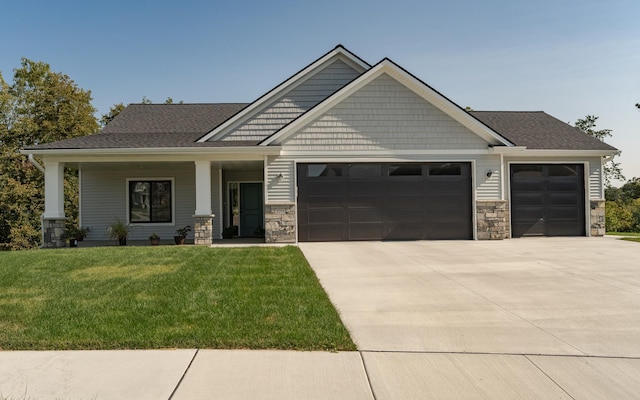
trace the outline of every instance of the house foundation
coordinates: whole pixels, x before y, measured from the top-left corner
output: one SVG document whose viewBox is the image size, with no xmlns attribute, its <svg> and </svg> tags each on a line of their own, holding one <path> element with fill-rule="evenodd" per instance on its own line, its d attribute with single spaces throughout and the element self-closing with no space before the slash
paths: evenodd
<svg viewBox="0 0 640 400">
<path fill-rule="evenodd" d="M 489 200 L 491 201 L 476 200 L 477 240 L 500 240 L 508 238 L 510 234 L 509 217 L 509 209 L 507 200 Z"/>
<path fill-rule="evenodd" d="M 46 218 L 42 217 L 42 248 L 61 248 L 66 246 L 65 233 L 65 224 L 66 218 Z"/>
<path fill-rule="evenodd" d="M 283 204 L 281 205 L 265 205 L 265 243 L 295 243 L 296 239 L 296 209 L 295 204 Z"/>
<path fill-rule="evenodd" d="M 605 207 L 606 203 L 605 200 L 590 200 L 590 236 L 604 236 L 606 232 Z"/>
<path fill-rule="evenodd" d="M 213 242 L 213 219 L 214 215 L 194 215 L 194 244 L 199 245 L 211 245 Z"/>
</svg>

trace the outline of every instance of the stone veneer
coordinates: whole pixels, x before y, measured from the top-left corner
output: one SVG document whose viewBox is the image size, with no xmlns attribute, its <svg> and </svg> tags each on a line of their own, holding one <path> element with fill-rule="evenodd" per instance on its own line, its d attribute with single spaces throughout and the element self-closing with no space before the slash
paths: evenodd
<svg viewBox="0 0 640 400">
<path fill-rule="evenodd" d="M 605 200 L 590 200 L 590 236 L 604 236 L 606 232 L 605 217 Z"/>
<path fill-rule="evenodd" d="M 194 215 L 194 244 L 199 245 L 211 245 L 213 242 L 213 215 Z"/>
<path fill-rule="evenodd" d="M 60 248 L 66 246 L 65 233 L 65 224 L 66 218 L 43 218 L 42 221 L 43 242 L 42 245 L 43 248 Z"/>
<path fill-rule="evenodd" d="M 294 243 L 296 239 L 296 211 L 295 204 L 281 204 L 277 205 L 265 205 L 265 243 Z"/>
<path fill-rule="evenodd" d="M 491 200 L 489 201 L 481 200 L 476 201 L 477 217 L 477 240 L 499 240 L 508 238 L 510 234 L 509 209 L 507 200 Z"/>
</svg>

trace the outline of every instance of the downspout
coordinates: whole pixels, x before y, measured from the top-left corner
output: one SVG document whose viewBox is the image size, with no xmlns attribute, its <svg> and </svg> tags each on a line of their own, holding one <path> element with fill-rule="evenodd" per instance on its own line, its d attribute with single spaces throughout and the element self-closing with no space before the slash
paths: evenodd
<svg viewBox="0 0 640 400">
<path fill-rule="evenodd" d="M 34 157 L 33 154 L 28 154 L 28 159 L 40 172 L 44 174 L 45 172 L 45 171 L 44 167 L 37 162 Z"/>
</svg>

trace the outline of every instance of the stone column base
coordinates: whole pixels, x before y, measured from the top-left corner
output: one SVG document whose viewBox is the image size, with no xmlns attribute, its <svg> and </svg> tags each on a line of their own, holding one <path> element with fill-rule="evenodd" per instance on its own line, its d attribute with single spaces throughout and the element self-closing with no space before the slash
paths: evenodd
<svg viewBox="0 0 640 400">
<path fill-rule="evenodd" d="M 605 207 L 606 203 L 605 200 L 590 200 L 590 236 L 604 236 L 606 232 Z"/>
<path fill-rule="evenodd" d="M 508 201 L 504 200 L 479 200 L 476 201 L 477 235 L 477 240 L 501 240 L 509 237 L 510 233 L 509 210 Z"/>
<path fill-rule="evenodd" d="M 279 205 L 265 205 L 265 243 L 295 243 L 296 239 L 296 209 L 295 204 L 281 204 Z"/>
<path fill-rule="evenodd" d="M 46 218 L 42 217 L 42 248 L 61 248 L 66 246 L 65 233 L 65 224 L 66 218 Z"/>
<path fill-rule="evenodd" d="M 213 219 L 214 215 L 210 214 L 211 215 L 194 215 L 194 244 L 199 245 L 211 245 L 213 242 Z"/>
</svg>

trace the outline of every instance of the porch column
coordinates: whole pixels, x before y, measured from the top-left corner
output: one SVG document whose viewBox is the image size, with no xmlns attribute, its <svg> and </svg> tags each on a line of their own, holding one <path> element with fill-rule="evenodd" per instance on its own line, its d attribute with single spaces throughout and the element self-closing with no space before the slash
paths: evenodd
<svg viewBox="0 0 640 400">
<path fill-rule="evenodd" d="M 64 197 L 64 163 L 48 161 L 44 161 L 45 170 L 44 179 L 45 209 L 42 218 L 42 247 L 48 248 L 65 247 L 65 240 L 64 236 L 65 230 Z"/>
<path fill-rule="evenodd" d="M 194 220 L 194 243 L 197 245 L 211 245 L 213 238 L 213 217 L 211 205 L 211 165 L 209 161 L 195 161 L 196 210 L 193 216 Z"/>
</svg>

